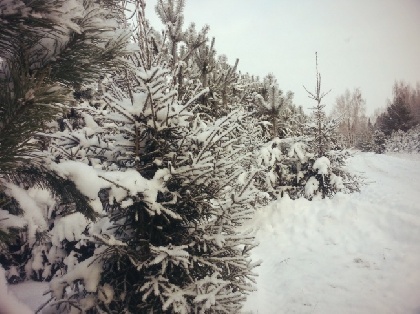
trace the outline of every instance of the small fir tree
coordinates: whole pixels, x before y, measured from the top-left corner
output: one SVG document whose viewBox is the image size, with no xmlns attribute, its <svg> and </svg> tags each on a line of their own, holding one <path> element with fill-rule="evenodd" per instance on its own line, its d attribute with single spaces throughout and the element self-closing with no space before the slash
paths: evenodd
<svg viewBox="0 0 420 314">
<path fill-rule="evenodd" d="M 336 146 L 338 142 L 335 130 L 337 127 L 337 121 L 327 119 L 324 111 L 325 105 L 321 104 L 322 100 L 329 92 L 321 92 L 321 76 L 318 70 L 318 59 L 316 54 L 316 86 L 314 94 L 310 92 L 304 87 L 310 98 L 316 101 L 316 105 L 314 109 L 312 122 L 308 125 L 309 133 L 312 137 L 312 150 L 315 154 L 313 163 L 308 169 L 305 186 L 305 196 L 310 199 L 318 193 L 323 197 L 330 196 L 341 190 L 351 192 L 359 189 L 358 178 L 351 175 L 342 168 L 345 164 L 346 153 L 342 151 Z"/>
<path fill-rule="evenodd" d="M 386 139 L 385 135 L 382 131 L 378 130 L 375 130 L 373 137 L 374 145 L 374 151 L 379 154 L 381 154 L 385 152 L 385 145 Z"/>
</svg>

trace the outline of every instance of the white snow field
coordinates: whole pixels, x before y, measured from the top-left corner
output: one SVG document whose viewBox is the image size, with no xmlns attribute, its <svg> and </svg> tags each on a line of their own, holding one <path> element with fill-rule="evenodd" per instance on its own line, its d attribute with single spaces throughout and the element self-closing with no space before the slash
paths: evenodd
<svg viewBox="0 0 420 314">
<path fill-rule="evenodd" d="M 254 251 L 254 259 L 261 259 L 264 263 L 255 271 L 260 275 L 257 279 L 258 291 L 249 296 L 244 313 L 338 313 L 342 314 L 351 313 L 402 313 L 420 314 L 420 155 L 378 155 L 371 153 L 356 153 L 349 161 L 348 169 L 354 172 L 361 171 L 369 184 L 362 187 L 361 193 L 348 195 L 338 194 L 333 199 L 308 201 L 301 199 L 295 201 L 285 198 L 271 204 L 267 208 L 256 215 L 255 222 L 259 228 L 257 235 L 260 245 Z"/>
<path fill-rule="evenodd" d="M 389 313 L 420 314 L 420 155 L 378 155 L 371 153 L 357 153 L 349 161 L 349 171 L 362 172 L 369 184 L 362 187 L 362 192 L 349 195 L 338 194 L 332 199 L 308 201 L 304 199 L 293 201 L 286 197 L 258 212 L 251 223 L 257 226 L 257 238 L 261 244 L 254 250 L 254 260 L 261 259 L 264 263 L 256 269 L 258 290 L 249 296 L 244 312 L 257 314 L 308 313 L 336 314 L 357 313 Z M 10 288 L 20 300 L 34 310 L 49 297 L 42 294 L 47 284 L 27 282 Z"/>
</svg>

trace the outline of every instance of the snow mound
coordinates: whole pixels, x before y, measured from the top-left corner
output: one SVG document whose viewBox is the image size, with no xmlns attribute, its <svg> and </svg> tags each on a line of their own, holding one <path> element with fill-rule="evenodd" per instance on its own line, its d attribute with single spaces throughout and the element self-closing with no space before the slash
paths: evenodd
<svg viewBox="0 0 420 314">
<path fill-rule="evenodd" d="M 9 289 L 5 277 L 5 271 L 0 265 L 0 314 L 33 314 L 33 311 L 27 306 L 19 301 L 15 296 Z"/>
</svg>

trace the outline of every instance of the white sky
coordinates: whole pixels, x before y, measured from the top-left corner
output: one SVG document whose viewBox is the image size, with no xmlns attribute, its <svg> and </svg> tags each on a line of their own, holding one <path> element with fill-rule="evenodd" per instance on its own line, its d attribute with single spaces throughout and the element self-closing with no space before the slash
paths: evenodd
<svg viewBox="0 0 420 314">
<path fill-rule="evenodd" d="M 218 54 L 226 54 L 231 65 L 239 57 L 239 70 L 263 77 L 271 71 L 276 77 L 282 90 L 290 90 L 295 93 L 294 103 L 309 109 L 313 104 L 302 87 L 304 84 L 311 92 L 315 86 L 315 51 L 318 52 L 319 69 L 322 76 L 322 87 L 325 91 L 332 89 L 331 93 L 324 100 L 330 110 L 337 96 L 345 92 L 346 88 L 352 90 L 356 87 L 360 87 L 367 106 L 367 114 L 372 114 L 375 108 L 386 106 L 387 99 L 392 98 L 392 86 L 395 80 L 403 80 L 414 85 L 420 80 L 420 0 L 234 0 L 186 0 L 185 15 L 185 27 L 193 21 L 198 29 L 207 23 L 210 27 L 210 37 L 215 37 L 216 41 L 215 47 Z M 154 10 L 157 0 L 146 0 L 147 6 L 146 13 L 153 26 L 159 30 L 163 27 Z"/>
</svg>

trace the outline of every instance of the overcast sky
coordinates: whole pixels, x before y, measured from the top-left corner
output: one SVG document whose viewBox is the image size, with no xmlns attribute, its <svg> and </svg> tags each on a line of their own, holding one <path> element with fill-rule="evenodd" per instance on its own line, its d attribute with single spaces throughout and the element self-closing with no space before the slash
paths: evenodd
<svg viewBox="0 0 420 314">
<path fill-rule="evenodd" d="M 331 93 L 324 99 L 330 109 L 338 95 L 342 94 L 348 89 L 360 88 L 367 105 L 367 113 L 372 114 L 375 108 L 386 106 L 387 99 L 392 98 L 392 86 L 395 80 L 403 80 L 414 85 L 420 81 L 420 0 L 235 0 L 186 0 L 185 15 L 185 26 L 194 21 L 198 29 L 207 23 L 210 27 L 210 36 L 216 39 L 215 47 L 218 54 L 226 54 L 231 64 L 239 57 L 239 70 L 262 77 L 271 72 L 276 76 L 281 89 L 295 92 L 295 103 L 309 109 L 313 104 L 301 85 L 313 90 L 315 86 L 315 51 L 318 52 L 319 69 L 322 76 L 322 87 L 325 91 L 332 89 Z M 162 26 L 154 10 L 157 0 L 146 0 L 147 6 L 146 14 L 154 27 L 160 30 Z"/>
</svg>

